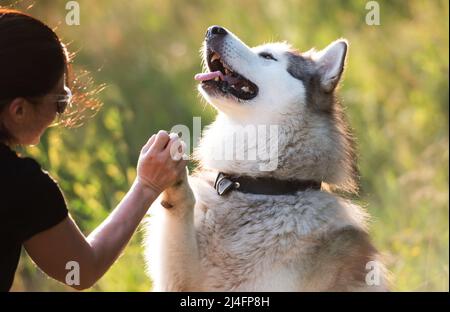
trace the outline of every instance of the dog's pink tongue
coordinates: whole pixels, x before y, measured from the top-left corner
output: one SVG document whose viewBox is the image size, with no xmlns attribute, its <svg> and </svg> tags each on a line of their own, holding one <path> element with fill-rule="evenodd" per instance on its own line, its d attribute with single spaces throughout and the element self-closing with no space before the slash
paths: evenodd
<svg viewBox="0 0 450 312">
<path fill-rule="evenodd" d="M 212 80 L 216 78 L 220 78 L 223 79 L 223 75 L 221 71 L 215 71 L 213 72 L 203 73 L 199 73 L 194 76 L 194 79 L 198 81 L 201 81 Z"/>
</svg>

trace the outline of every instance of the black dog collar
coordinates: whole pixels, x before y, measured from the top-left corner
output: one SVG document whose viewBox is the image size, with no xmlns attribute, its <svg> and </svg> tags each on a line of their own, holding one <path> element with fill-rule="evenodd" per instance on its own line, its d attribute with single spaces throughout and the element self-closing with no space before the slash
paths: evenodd
<svg viewBox="0 0 450 312">
<path fill-rule="evenodd" d="M 214 186 L 218 194 L 221 196 L 232 190 L 235 190 L 244 193 L 271 195 L 284 195 L 293 194 L 299 191 L 303 191 L 308 189 L 321 190 L 321 182 L 310 180 L 281 180 L 269 177 L 260 177 L 256 178 L 247 176 L 237 176 L 227 175 L 221 172 L 219 172 L 215 181 Z"/>
</svg>

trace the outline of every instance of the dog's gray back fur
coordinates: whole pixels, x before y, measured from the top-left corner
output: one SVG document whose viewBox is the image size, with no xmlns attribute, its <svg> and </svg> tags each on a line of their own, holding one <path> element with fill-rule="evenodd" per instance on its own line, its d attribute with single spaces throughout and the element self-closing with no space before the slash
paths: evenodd
<svg viewBox="0 0 450 312">
<path fill-rule="evenodd" d="M 289 52 L 290 66 L 286 69 L 292 76 L 302 81 L 305 85 L 307 98 L 306 99 L 308 113 L 317 115 L 326 120 L 330 137 L 334 143 L 334 152 L 340 156 L 333 168 L 328 168 L 333 172 L 341 172 L 345 177 L 339 180 L 340 182 L 335 185 L 338 189 L 354 193 L 358 192 L 359 172 L 357 166 L 357 159 L 354 138 L 344 114 L 342 106 L 336 94 L 336 88 L 329 92 L 324 92 L 320 87 L 320 78 L 316 71 L 312 60 L 308 57 L 296 51 Z M 324 160 L 330 165 L 329 159 Z M 303 127 L 308 127 L 308 125 L 303 125 Z M 302 145 L 295 144 L 297 147 Z"/>
</svg>

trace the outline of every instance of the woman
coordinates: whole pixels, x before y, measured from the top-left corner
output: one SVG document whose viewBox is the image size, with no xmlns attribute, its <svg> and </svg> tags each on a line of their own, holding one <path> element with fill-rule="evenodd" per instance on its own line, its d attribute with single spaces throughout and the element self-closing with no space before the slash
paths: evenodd
<svg viewBox="0 0 450 312">
<path fill-rule="evenodd" d="M 19 158 L 11 148 L 16 145 L 37 145 L 42 135 L 58 115 L 62 115 L 70 99 L 68 54 L 64 46 L 53 31 L 43 23 L 25 14 L 15 11 L 0 9 L 0 249 L 0 291 L 8 291 L 12 284 L 22 245 L 37 265 L 47 274 L 57 280 L 66 283 L 67 264 L 76 261 L 79 266 L 79 285 L 70 285 L 79 290 L 89 288 L 106 272 L 118 257 L 129 241 L 150 205 L 164 189 L 174 184 L 185 171 L 186 161 L 171 159 L 170 148 L 175 144 L 180 144 L 179 139 L 162 131 L 150 138 L 141 151 L 137 166 L 137 177 L 127 194 L 105 221 L 86 238 L 80 231 L 68 213 L 63 195 L 54 180 L 41 169 L 37 162 L 29 158 Z"/>
</svg>

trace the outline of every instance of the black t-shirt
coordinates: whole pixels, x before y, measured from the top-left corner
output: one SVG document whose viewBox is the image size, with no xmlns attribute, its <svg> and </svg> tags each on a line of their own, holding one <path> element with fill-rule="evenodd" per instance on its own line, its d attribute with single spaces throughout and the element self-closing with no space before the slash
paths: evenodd
<svg viewBox="0 0 450 312">
<path fill-rule="evenodd" d="M 57 184 L 40 166 L 36 161 L 30 158 L 21 158 L 7 146 L 0 142 L 0 291 L 9 291 L 14 279 L 14 275 L 18 265 L 22 244 L 31 237 L 58 224 L 67 217 L 68 213 L 64 198 Z"/>
</svg>

